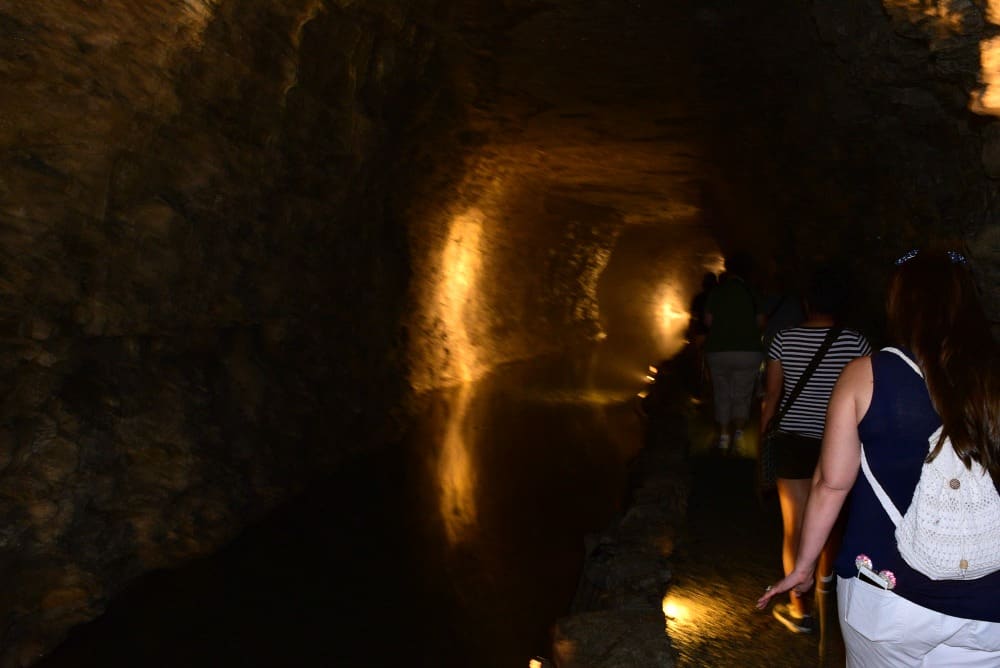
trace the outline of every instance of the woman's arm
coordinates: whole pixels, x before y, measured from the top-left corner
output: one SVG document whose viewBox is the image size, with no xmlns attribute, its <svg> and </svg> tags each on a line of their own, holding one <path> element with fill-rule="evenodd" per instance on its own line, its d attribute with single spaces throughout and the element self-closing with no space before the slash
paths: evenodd
<svg viewBox="0 0 1000 668">
<path fill-rule="evenodd" d="M 857 477 L 860 466 L 860 443 L 857 426 L 870 405 L 872 389 L 871 358 L 865 357 L 852 362 L 845 368 L 837 382 L 830 400 L 821 456 L 813 477 L 812 486 L 806 507 L 796 566 L 790 574 L 767 591 L 757 602 L 758 608 L 764 608 L 773 596 L 793 588 L 800 593 L 807 591 L 812 586 L 815 565 L 846 498 Z"/>
<path fill-rule="evenodd" d="M 783 388 L 783 367 L 780 360 L 768 360 L 765 372 L 765 393 L 762 404 L 760 424 L 763 435 L 777 411 Z"/>
</svg>

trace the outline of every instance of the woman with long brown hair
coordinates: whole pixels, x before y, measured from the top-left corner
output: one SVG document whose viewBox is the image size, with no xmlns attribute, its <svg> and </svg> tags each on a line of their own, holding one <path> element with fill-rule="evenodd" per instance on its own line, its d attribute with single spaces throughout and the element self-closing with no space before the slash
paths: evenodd
<svg viewBox="0 0 1000 668">
<path fill-rule="evenodd" d="M 951 447 L 965 467 L 982 467 L 993 482 L 992 492 L 1000 493 L 1000 357 L 964 257 L 956 252 L 912 252 L 900 258 L 890 281 L 887 308 L 889 332 L 896 347 L 850 363 L 841 375 L 831 397 L 820 460 L 813 478 L 795 569 L 757 600 L 761 609 L 780 592 L 806 593 L 812 584 L 816 560 L 837 517 L 850 492 L 848 520 L 836 563 L 838 600 L 849 666 L 1000 666 L 1000 570 L 974 578 L 932 579 L 900 555 L 895 524 L 877 490 L 903 514 L 907 512 L 925 465 Z M 1000 534 L 988 539 L 987 551 L 1000 552 Z M 868 469 L 860 476 L 863 459 Z M 941 428 L 941 436 L 930 439 Z"/>
</svg>

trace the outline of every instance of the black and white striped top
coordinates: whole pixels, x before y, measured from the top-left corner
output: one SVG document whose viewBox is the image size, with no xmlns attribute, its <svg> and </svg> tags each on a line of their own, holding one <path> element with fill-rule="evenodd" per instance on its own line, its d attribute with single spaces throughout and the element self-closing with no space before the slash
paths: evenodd
<svg viewBox="0 0 1000 668">
<path fill-rule="evenodd" d="M 844 329 L 836 339 L 791 407 L 778 424 L 780 430 L 821 439 L 823 434 L 828 403 L 834 386 L 843 368 L 852 360 L 872 353 L 870 344 L 863 335 L 853 329 Z M 768 351 L 768 359 L 781 361 L 784 376 L 782 406 L 829 332 L 829 327 L 792 327 L 779 332 L 772 341 Z"/>
</svg>

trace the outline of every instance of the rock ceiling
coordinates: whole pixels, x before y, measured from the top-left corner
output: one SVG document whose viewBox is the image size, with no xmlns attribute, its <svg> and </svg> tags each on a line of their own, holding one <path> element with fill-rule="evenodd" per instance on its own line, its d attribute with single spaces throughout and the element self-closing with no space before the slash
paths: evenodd
<svg viewBox="0 0 1000 668">
<path fill-rule="evenodd" d="M 678 11 L 652 2 L 552 2 L 514 29 L 500 59 L 497 96 L 477 122 L 493 139 L 483 150 L 494 153 L 498 164 L 558 195 L 617 210 L 626 221 L 651 223 L 690 222 L 697 211 L 705 168 L 700 147 L 695 65 L 690 56 L 689 33 Z"/>
</svg>

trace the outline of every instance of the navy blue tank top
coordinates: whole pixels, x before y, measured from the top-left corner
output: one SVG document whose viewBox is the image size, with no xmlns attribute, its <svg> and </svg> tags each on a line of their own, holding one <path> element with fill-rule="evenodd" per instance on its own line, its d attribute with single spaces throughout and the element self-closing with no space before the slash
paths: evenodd
<svg viewBox="0 0 1000 668">
<path fill-rule="evenodd" d="M 928 437 L 941 423 L 933 407 L 924 381 L 901 359 L 892 353 L 881 351 L 871 357 L 874 381 L 871 405 L 859 425 L 859 435 L 873 473 L 901 513 L 905 514 L 913 495 L 928 448 Z M 896 575 L 897 583 L 894 592 L 918 605 L 955 617 L 1000 623 L 1000 571 L 976 580 L 934 581 L 909 567 L 898 553 L 894 535 L 895 527 L 882 507 L 861 470 L 849 495 L 845 536 L 836 561 L 836 574 L 849 578 L 858 574 L 854 562 L 857 555 L 866 554 L 871 558 L 874 570 L 889 569 Z"/>
</svg>

